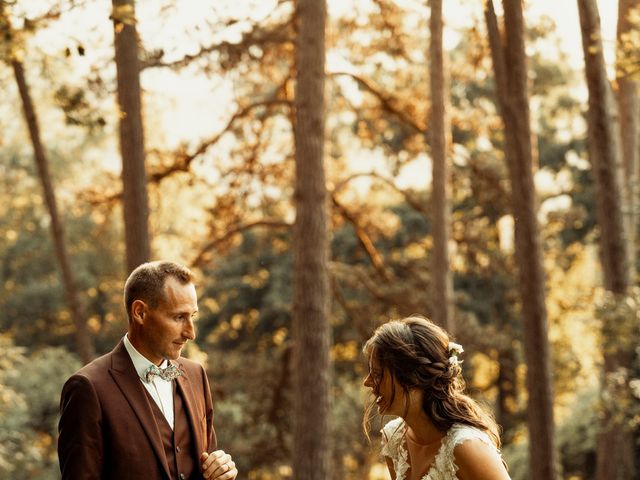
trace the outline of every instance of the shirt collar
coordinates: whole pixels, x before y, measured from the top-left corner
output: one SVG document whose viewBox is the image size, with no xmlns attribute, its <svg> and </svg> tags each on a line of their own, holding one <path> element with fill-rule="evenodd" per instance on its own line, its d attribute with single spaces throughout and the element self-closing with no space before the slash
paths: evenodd
<svg viewBox="0 0 640 480">
<path fill-rule="evenodd" d="M 140 378 L 144 380 L 144 377 L 146 372 L 150 366 L 155 365 L 145 357 L 133 346 L 128 337 L 128 334 L 125 334 L 123 341 L 126 349 L 133 363 L 135 369 Z M 160 366 L 161 369 L 167 367 L 169 363 L 165 358 Z"/>
</svg>

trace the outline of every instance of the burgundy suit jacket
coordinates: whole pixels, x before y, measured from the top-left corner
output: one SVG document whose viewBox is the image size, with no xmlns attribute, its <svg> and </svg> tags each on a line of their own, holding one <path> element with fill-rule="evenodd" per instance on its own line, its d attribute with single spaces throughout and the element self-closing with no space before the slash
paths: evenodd
<svg viewBox="0 0 640 480">
<path fill-rule="evenodd" d="M 61 396 L 61 416 L 59 424 L 58 453 L 63 480 L 158 480 L 170 478 L 170 473 L 158 428 L 146 393 L 123 342 L 119 342 L 113 351 L 93 361 L 71 376 L 64 386 Z M 216 437 L 213 425 L 213 408 L 209 384 L 203 367 L 195 362 L 182 358 L 174 362 L 183 374 L 176 379 L 176 389 L 182 393 L 186 413 L 198 454 L 217 450 Z M 200 463 L 196 457 L 195 463 L 198 467 Z"/>
</svg>

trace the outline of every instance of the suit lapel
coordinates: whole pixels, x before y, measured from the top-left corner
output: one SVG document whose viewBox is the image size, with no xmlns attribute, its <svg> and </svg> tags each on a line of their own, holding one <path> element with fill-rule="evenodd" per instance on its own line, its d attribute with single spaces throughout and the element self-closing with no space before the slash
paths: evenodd
<svg viewBox="0 0 640 480">
<path fill-rule="evenodd" d="M 130 405 L 147 436 L 152 448 L 164 470 L 167 478 L 171 477 L 164 449 L 159 431 L 141 381 L 125 348 L 123 341 L 121 341 L 112 352 L 112 367 L 110 370 L 111 375 Z"/>
<path fill-rule="evenodd" d="M 178 362 L 178 365 L 182 375 L 176 378 L 177 385 L 181 392 L 189 423 L 194 436 L 195 446 L 196 444 L 198 458 L 201 453 L 205 451 L 205 447 L 203 444 L 203 437 L 197 411 L 195 407 L 196 397 L 193 391 L 193 387 L 182 364 Z"/>
</svg>

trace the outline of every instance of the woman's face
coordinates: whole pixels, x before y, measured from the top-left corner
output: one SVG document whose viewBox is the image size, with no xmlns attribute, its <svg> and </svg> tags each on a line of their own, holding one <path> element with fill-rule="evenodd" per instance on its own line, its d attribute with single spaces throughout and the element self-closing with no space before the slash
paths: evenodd
<svg viewBox="0 0 640 480">
<path fill-rule="evenodd" d="M 364 386 L 370 388 L 376 399 L 379 414 L 403 416 L 405 412 L 405 392 L 397 381 L 391 374 L 389 370 L 381 365 L 379 361 L 372 352 L 369 362 L 369 372 L 364 382 Z"/>
</svg>

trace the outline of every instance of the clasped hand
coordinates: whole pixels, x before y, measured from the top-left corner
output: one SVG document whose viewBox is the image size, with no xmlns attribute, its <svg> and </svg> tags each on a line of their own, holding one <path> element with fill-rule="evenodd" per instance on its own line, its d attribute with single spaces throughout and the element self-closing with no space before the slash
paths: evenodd
<svg viewBox="0 0 640 480">
<path fill-rule="evenodd" d="M 209 454 L 205 452 L 201 454 L 200 460 L 201 464 L 201 470 L 205 479 L 208 480 L 231 480 L 235 479 L 238 473 L 231 456 L 222 450 L 217 450 Z"/>
</svg>

